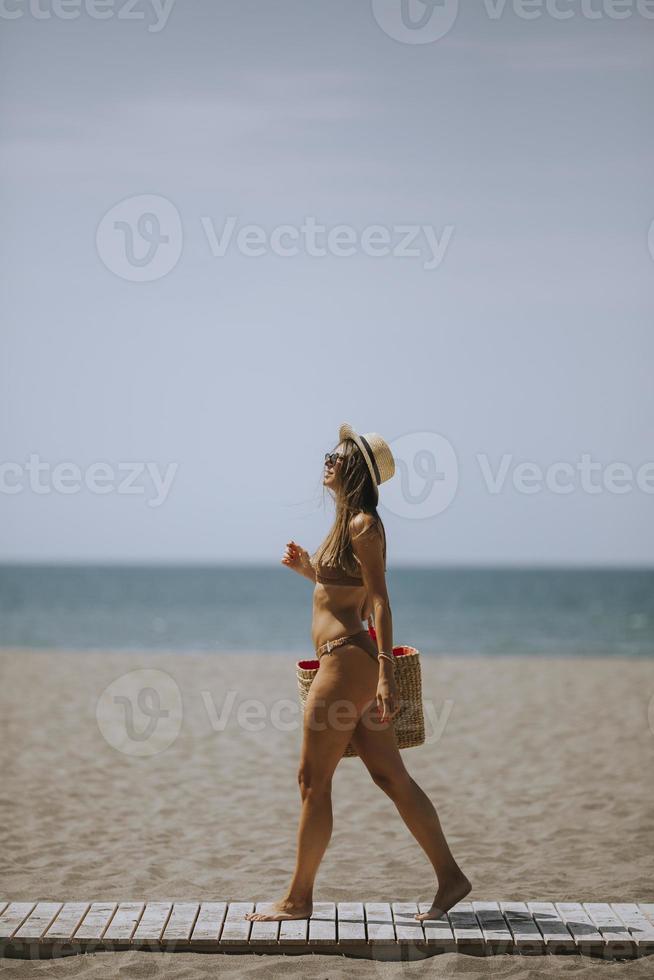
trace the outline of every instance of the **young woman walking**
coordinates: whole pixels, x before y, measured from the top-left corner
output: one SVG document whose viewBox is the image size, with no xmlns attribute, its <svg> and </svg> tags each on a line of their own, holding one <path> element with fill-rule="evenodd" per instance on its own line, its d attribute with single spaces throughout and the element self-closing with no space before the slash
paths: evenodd
<svg viewBox="0 0 654 980">
<path fill-rule="evenodd" d="M 335 520 L 330 532 L 313 556 L 293 541 L 288 542 L 282 563 L 314 582 L 312 638 L 321 665 L 310 687 L 304 712 L 303 739 L 298 775 L 302 804 L 298 831 L 296 868 L 285 895 L 267 912 L 246 913 L 250 920 L 304 919 L 312 913 L 314 880 L 332 833 L 332 776 L 350 740 L 376 785 L 393 800 L 403 820 L 429 859 L 437 875 L 437 890 L 430 910 L 415 915 L 416 920 L 438 918 L 467 895 L 472 886 L 450 852 L 435 807 L 407 771 L 394 736 L 392 720 L 399 709 L 394 669 L 391 607 L 386 582 L 386 534 L 377 511 L 379 485 L 393 476 L 396 466 L 389 446 L 376 432 L 359 435 L 346 422 L 339 427 L 339 443 L 334 452 L 326 454 L 323 483 L 334 496 Z M 361 624 L 374 615 L 376 641 Z"/>
</svg>

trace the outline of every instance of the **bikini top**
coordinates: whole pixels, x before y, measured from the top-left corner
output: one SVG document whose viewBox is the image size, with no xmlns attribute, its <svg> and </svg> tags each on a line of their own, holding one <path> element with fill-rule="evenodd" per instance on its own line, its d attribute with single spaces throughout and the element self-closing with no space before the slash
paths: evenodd
<svg viewBox="0 0 654 980">
<path fill-rule="evenodd" d="M 363 577 L 351 574 L 339 567 L 320 562 L 312 556 L 310 562 L 315 571 L 316 583 L 330 585 L 357 586 L 364 586 Z M 371 525 L 358 535 L 354 536 L 357 538 L 367 533 L 378 525 Z M 384 539 L 384 557 L 386 552 Z"/>
<path fill-rule="evenodd" d="M 311 564 L 314 569 L 317 583 L 329 585 L 363 586 L 364 582 L 362 577 L 349 574 L 338 567 L 325 564 L 311 559 Z"/>
</svg>

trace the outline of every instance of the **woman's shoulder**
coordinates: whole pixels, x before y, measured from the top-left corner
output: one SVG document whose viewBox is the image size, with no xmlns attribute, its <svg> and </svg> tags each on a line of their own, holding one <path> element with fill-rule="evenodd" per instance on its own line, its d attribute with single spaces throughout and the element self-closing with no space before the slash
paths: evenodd
<svg viewBox="0 0 654 980">
<path fill-rule="evenodd" d="M 357 538 L 374 528 L 379 528 L 379 517 L 364 511 L 360 511 L 351 518 L 349 522 L 349 526 L 350 534 L 353 539 Z"/>
</svg>

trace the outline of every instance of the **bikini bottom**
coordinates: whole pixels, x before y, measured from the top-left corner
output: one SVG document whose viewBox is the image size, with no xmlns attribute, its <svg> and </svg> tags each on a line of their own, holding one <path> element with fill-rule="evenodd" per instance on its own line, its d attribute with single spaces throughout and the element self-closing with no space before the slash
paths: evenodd
<svg viewBox="0 0 654 980">
<path fill-rule="evenodd" d="M 320 661 L 321 656 L 332 651 L 336 647 L 346 644 L 354 644 L 364 650 L 378 663 L 378 659 L 376 649 L 376 645 L 370 634 L 368 629 L 363 629 L 357 633 L 339 637 L 329 641 L 319 646 L 316 650 L 316 655 Z"/>
</svg>

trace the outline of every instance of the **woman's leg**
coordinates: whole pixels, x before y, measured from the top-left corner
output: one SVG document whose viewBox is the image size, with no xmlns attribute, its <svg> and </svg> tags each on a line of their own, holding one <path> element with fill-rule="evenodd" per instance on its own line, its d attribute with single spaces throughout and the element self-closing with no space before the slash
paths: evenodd
<svg viewBox="0 0 654 980">
<path fill-rule="evenodd" d="M 267 913 L 247 913 L 246 918 L 265 920 L 309 917 L 312 910 L 314 880 L 332 833 L 332 804 L 331 797 L 332 777 L 362 713 L 374 698 L 376 688 L 377 668 L 361 648 L 347 644 L 322 656 L 319 670 L 311 685 L 304 712 L 303 741 L 298 777 L 302 802 L 297 838 L 296 867 L 286 895 Z"/>
<path fill-rule="evenodd" d="M 415 782 L 406 769 L 392 729 L 376 720 L 376 711 L 374 705 L 364 711 L 352 737 L 353 744 L 375 783 L 382 788 L 393 801 L 410 831 L 426 853 L 437 875 L 438 886 L 435 898 L 428 912 L 417 914 L 416 919 L 437 918 L 463 898 L 472 889 L 469 881 L 454 859 L 442 829 L 436 809 L 419 785 Z"/>
</svg>

